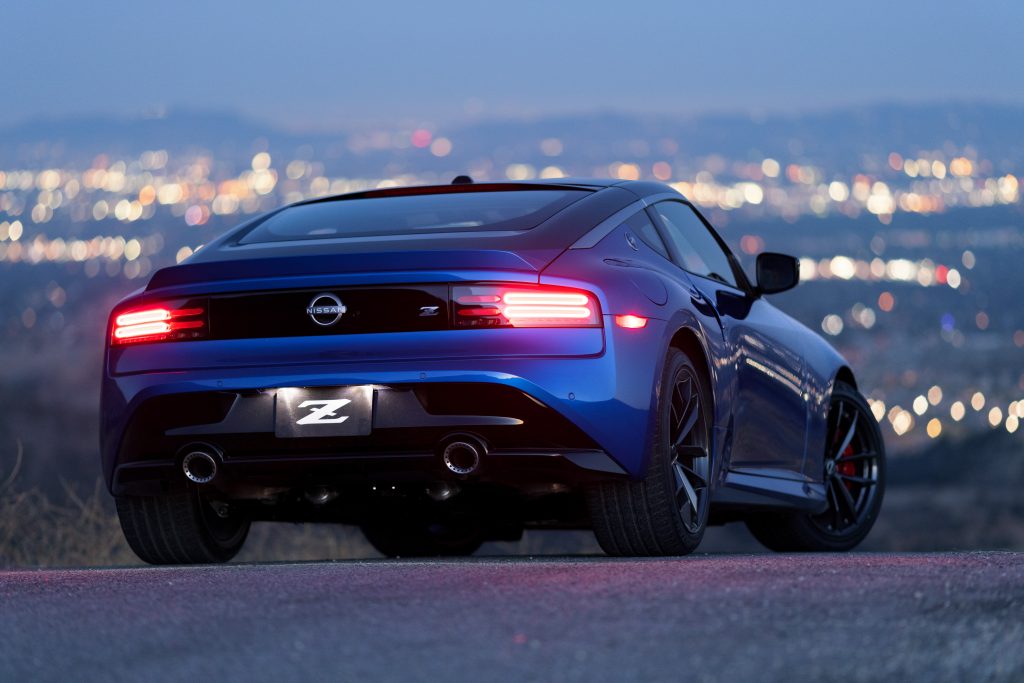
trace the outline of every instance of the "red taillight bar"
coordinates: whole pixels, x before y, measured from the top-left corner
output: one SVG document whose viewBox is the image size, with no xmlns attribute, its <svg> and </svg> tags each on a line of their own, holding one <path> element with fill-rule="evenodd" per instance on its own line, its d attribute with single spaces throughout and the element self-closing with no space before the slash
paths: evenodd
<svg viewBox="0 0 1024 683">
<path fill-rule="evenodd" d="M 588 320 L 592 317 L 590 308 L 583 306 L 545 306 L 536 304 L 529 306 L 506 306 L 502 312 L 510 321 L 525 320 L 563 319 L 570 320 Z"/>
<path fill-rule="evenodd" d="M 502 297 L 502 301 L 508 305 L 564 306 L 586 306 L 591 300 L 590 295 L 574 292 L 564 293 L 541 291 L 535 292 L 511 291 L 505 293 Z"/>
<path fill-rule="evenodd" d="M 123 343 L 145 337 L 152 337 L 160 335 L 165 335 L 170 332 L 172 326 L 167 322 L 151 322 L 132 325 L 115 327 L 113 334 L 114 340 Z"/>
<path fill-rule="evenodd" d="M 122 314 L 115 319 L 115 323 L 118 328 L 133 326 L 169 320 L 171 316 L 171 312 L 167 309 L 163 308 L 156 308 L 143 310 Z"/>
<path fill-rule="evenodd" d="M 111 333 L 111 344 L 119 344 L 201 338 L 206 335 L 207 322 L 205 317 L 206 309 L 191 302 L 181 302 L 181 305 L 169 304 L 131 310 L 116 315 Z"/>
<path fill-rule="evenodd" d="M 582 291 L 556 287 L 533 287 L 521 285 L 480 285 L 455 285 L 452 291 L 453 325 L 458 327 L 596 327 L 601 325 L 600 307 L 594 295 Z"/>
</svg>

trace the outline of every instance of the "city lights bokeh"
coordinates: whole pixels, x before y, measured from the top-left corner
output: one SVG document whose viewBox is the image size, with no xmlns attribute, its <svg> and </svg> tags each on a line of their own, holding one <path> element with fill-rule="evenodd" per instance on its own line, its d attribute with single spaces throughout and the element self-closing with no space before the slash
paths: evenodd
<svg viewBox="0 0 1024 683">
<path fill-rule="evenodd" d="M 984 252 L 1024 249 L 1024 231 L 1015 226 L 979 229 L 944 225 L 932 231 L 885 232 L 898 216 L 939 216 L 955 210 L 1021 206 L 1021 178 L 966 147 L 946 152 L 891 151 L 864 170 L 842 175 L 815 164 L 768 157 L 733 161 L 714 156 L 694 162 L 680 160 L 675 142 L 663 139 L 644 147 L 643 159 L 619 158 L 596 165 L 579 162 L 566 139 L 550 136 L 538 138 L 531 155 L 504 163 L 478 159 L 443 171 L 401 172 L 362 177 L 331 174 L 315 154 L 298 156 L 266 148 L 239 160 L 153 149 L 127 159 L 97 155 L 88 166 L 0 168 L 0 269 L 59 267 L 27 304 L 7 306 L 7 338 L 45 329 L 59 334 L 73 316 L 66 303 L 80 280 L 143 281 L 158 268 L 182 262 L 225 227 L 285 203 L 368 189 L 444 182 L 467 171 L 479 182 L 592 176 L 666 182 L 711 216 L 740 255 L 750 259 L 777 241 L 776 235 L 757 229 L 762 220 L 791 225 L 806 219 L 867 219 L 879 226 L 866 251 L 850 251 L 835 234 L 813 253 L 798 253 L 801 279 L 807 288 L 845 284 L 851 293 L 842 307 L 817 307 L 817 316 L 804 321 L 855 355 L 879 340 L 913 357 L 911 347 L 926 338 L 932 354 L 966 352 L 979 343 L 1018 355 L 1024 347 L 1024 316 L 995 311 L 978 290 Z M 1024 363 L 1012 366 L 998 387 L 967 372 L 928 380 L 918 373 L 889 368 L 875 385 L 864 386 L 874 415 L 897 439 L 935 439 L 980 428 L 1017 432 L 1024 413 Z M 443 164 L 460 150 L 460 137 L 452 132 L 422 127 L 403 131 L 352 135 L 347 142 L 350 153 L 398 150 Z M 930 325 L 909 329 L 903 319 L 922 305 L 918 294 L 949 303 Z"/>
</svg>

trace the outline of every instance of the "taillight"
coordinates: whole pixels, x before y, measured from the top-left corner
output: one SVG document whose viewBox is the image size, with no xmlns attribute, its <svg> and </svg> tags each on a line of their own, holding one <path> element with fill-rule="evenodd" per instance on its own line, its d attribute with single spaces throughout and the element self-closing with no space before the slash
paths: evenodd
<svg viewBox="0 0 1024 683">
<path fill-rule="evenodd" d="M 209 330 L 204 302 L 190 301 L 179 301 L 125 310 L 115 315 L 111 335 L 111 344 L 124 344 L 161 341 L 174 341 L 204 338 Z"/>
<path fill-rule="evenodd" d="M 490 285 L 459 285 L 452 288 L 453 326 L 458 327 L 591 327 L 600 326 L 601 317 L 600 308 L 594 296 L 586 292 L 566 288 Z"/>
</svg>

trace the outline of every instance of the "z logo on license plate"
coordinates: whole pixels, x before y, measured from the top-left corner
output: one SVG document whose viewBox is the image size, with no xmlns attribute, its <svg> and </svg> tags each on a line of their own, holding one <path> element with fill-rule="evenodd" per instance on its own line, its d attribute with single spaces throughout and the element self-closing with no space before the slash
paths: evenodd
<svg viewBox="0 0 1024 683">
<path fill-rule="evenodd" d="M 310 413 L 296 421 L 296 424 L 302 425 L 315 424 L 335 424 L 343 422 L 350 417 L 346 415 L 337 416 L 337 411 L 352 401 L 350 399 L 338 399 L 334 400 L 307 400 L 296 406 L 301 409 L 306 408 L 310 409 Z"/>
<path fill-rule="evenodd" d="M 370 384 L 362 386 L 281 388 L 276 392 L 274 426 L 275 435 L 280 438 L 312 437 L 317 438 L 364 436 L 371 434 L 373 417 L 374 389 Z"/>
</svg>

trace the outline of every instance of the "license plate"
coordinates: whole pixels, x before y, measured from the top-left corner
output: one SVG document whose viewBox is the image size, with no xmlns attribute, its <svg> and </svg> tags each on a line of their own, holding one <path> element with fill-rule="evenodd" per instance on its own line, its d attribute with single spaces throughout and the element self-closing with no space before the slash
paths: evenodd
<svg viewBox="0 0 1024 683">
<path fill-rule="evenodd" d="M 282 388 L 277 391 L 275 406 L 275 435 L 281 438 L 358 436 L 371 434 L 373 391 L 372 386 L 351 386 L 332 388 Z"/>
</svg>

